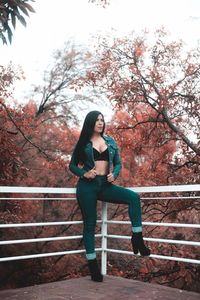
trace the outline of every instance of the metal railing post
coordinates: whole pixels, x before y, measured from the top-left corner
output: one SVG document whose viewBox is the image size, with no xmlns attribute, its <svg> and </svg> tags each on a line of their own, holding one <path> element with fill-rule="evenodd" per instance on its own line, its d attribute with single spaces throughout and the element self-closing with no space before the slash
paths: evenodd
<svg viewBox="0 0 200 300">
<path fill-rule="evenodd" d="M 107 273 L 107 203 L 103 202 L 102 203 L 102 225 L 101 229 L 102 237 L 102 247 L 101 264 L 101 271 L 103 275 L 106 275 Z"/>
</svg>

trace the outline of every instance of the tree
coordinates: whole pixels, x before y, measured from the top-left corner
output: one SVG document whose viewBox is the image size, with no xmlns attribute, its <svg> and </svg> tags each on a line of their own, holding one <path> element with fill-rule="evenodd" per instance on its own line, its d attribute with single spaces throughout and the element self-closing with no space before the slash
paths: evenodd
<svg viewBox="0 0 200 300">
<path fill-rule="evenodd" d="M 23 78 L 23 72 L 19 69 L 15 69 L 11 64 L 6 67 L 1 66 L 0 71 L 0 133 L 1 146 L 0 165 L 0 185 L 24 184 L 25 186 L 30 184 L 37 185 L 43 185 L 51 186 L 52 184 L 59 186 L 66 185 L 66 180 L 70 178 L 66 173 L 66 165 L 68 160 L 67 155 L 71 153 L 75 141 L 76 129 L 73 133 L 69 124 L 71 122 L 73 125 L 73 119 L 69 114 L 60 119 L 60 111 L 58 114 L 52 110 L 47 111 L 39 117 L 36 117 L 37 107 L 33 101 L 30 101 L 26 104 L 11 105 L 10 102 L 12 95 L 13 86 L 16 81 Z M 48 168 L 55 174 L 55 169 L 63 170 L 63 179 L 65 183 L 58 181 L 62 178 L 57 175 L 52 179 L 50 175 L 47 181 L 43 180 L 46 178 L 45 173 Z M 34 180 L 37 178 L 42 178 L 41 182 Z M 37 169 L 39 172 L 36 177 Z"/>
<path fill-rule="evenodd" d="M 21 77 L 11 68 L 1 68 L 1 92 L 2 98 L 0 98 L 0 139 L 1 143 L 0 156 L 0 185 L 41 186 L 74 186 L 75 180 L 69 172 L 67 167 L 74 144 L 78 133 L 76 129 L 71 129 L 68 123 L 71 119 L 66 117 L 65 122 L 57 116 L 55 112 L 51 110 L 47 111 L 36 117 L 37 106 L 32 100 L 25 104 L 10 106 L 9 102 L 12 91 L 12 83 Z M 14 200 L 0 201 L 0 219 L 1 223 L 7 223 L 56 220 L 71 220 L 80 218 L 80 213 L 76 202 L 60 201 L 56 200 L 56 195 L 51 195 L 55 197 L 55 201 L 22 201 Z M 68 257 L 59 256 L 44 260 L 23 262 L 1 265 L 1 285 L 8 288 L 13 284 L 17 286 L 36 283 L 39 280 L 44 282 L 46 276 L 49 280 L 58 280 L 68 275 L 72 272 L 72 267 L 66 271 L 65 266 L 69 266 L 73 264 L 74 260 Z M 71 241 L 51 243 L 49 242 L 29 244 L 24 248 L 23 245 L 15 245 L 11 247 L 6 246 L 0 249 L 1 256 L 7 256 L 19 253 L 23 254 L 45 252 L 50 250 L 55 251 L 79 248 L 81 245 L 79 241 Z M 19 231 L 12 229 L 1 232 L 1 237 L 5 240 L 9 238 L 14 239 L 23 235 L 23 238 L 64 235 L 67 231 L 67 235 L 73 234 L 76 230 L 80 232 L 80 227 L 73 229 L 73 226 L 56 226 L 53 228 L 34 228 L 30 231 L 25 228 Z M 6 197 L 19 197 L 20 195 L 7 194 Z M 26 266 L 20 272 L 19 268 L 19 264 Z M 56 275 L 52 270 L 52 265 L 57 269 Z M 81 272 L 77 267 L 76 273 Z M 23 271 L 31 268 L 32 271 Z M 11 274 L 12 280 L 8 280 Z M 48 194 L 43 196 L 48 198 Z M 34 197 L 40 196 L 33 194 Z"/>
<path fill-rule="evenodd" d="M 162 124 L 162 142 L 166 143 L 172 140 L 176 140 L 177 153 L 170 166 L 179 172 L 181 168 L 193 170 L 197 183 L 199 179 L 197 173 L 200 163 L 199 159 L 200 151 L 199 147 L 200 135 L 200 121 L 198 112 L 200 109 L 200 88 L 199 84 L 200 68 L 200 52 L 199 48 L 186 52 L 182 41 L 173 42 L 169 41 L 166 33 L 162 30 L 157 30 L 155 37 L 155 41 L 153 45 L 148 42 L 148 37 L 147 33 L 140 37 L 121 39 L 115 39 L 110 47 L 110 41 L 103 41 L 99 53 L 99 59 L 94 67 L 88 73 L 86 79 L 87 83 L 96 86 L 100 86 L 104 91 L 116 109 L 123 109 L 127 111 L 131 117 L 131 121 L 128 125 L 124 126 L 124 130 L 132 130 L 137 127 L 153 123 L 152 136 L 159 124 Z M 138 119 L 138 110 L 142 118 Z M 191 176 L 188 181 L 194 182 Z"/>
<path fill-rule="evenodd" d="M 39 105 L 36 115 L 39 117 L 43 112 L 51 111 L 56 112 L 58 116 L 64 120 L 69 118 L 73 119 L 73 123 L 76 119 L 76 126 L 78 123 L 77 113 L 87 107 L 97 99 L 96 94 L 97 93 L 94 88 L 84 90 L 84 88 L 80 91 L 74 86 L 76 82 L 80 82 L 80 78 L 84 77 L 90 65 L 93 58 L 91 54 L 85 49 L 74 45 L 70 42 L 66 42 L 63 49 L 56 50 L 53 54 L 53 58 L 52 62 L 44 73 L 43 80 L 40 85 L 34 85 L 33 98 L 38 99 Z M 98 99 L 99 104 L 103 102 Z"/>
<path fill-rule="evenodd" d="M 28 2 L 32 1 L 33 2 L 35 1 L 33 0 L 2 0 L 0 4 L 0 38 L 3 42 L 3 44 L 7 44 L 8 40 L 11 44 L 13 35 L 10 22 L 12 23 L 12 26 L 15 30 L 16 26 L 16 20 L 21 21 L 19 22 L 25 26 L 26 26 L 26 21 L 24 17 L 24 15 L 29 16 L 29 12 L 35 13 L 33 12 L 35 12 L 33 8 Z M 4 34 L 7 33 L 7 36 Z"/>
<path fill-rule="evenodd" d="M 171 162 L 176 151 L 176 144 L 174 140 L 166 141 L 165 136 L 159 134 L 164 130 L 163 124 L 158 124 L 156 129 L 154 128 L 154 124 L 148 123 L 129 130 L 123 129 L 132 124 L 132 118 L 126 110 L 116 111 L 112 117 L 110 124 L 107 127 L 107 132 L 112 136 L 114 136 L 118 143 L 122 159 L 122 175 L 119 179 L 121 186 L 141 186 L 164 185 L 169 184 L 171 179 L 172 173 L 169 166 L 169 162 Z M 146 112 L 140 107 L 135 115 L 138 121 L 143 119 L 146 115 L 150 116 L 150 112 Z M 151 116 L 153 118 L 155 114 L 153 110 Z M 154 134 L 152 136 L 152 130 L 154 130 Z"/>
<path fill-rule="evenodd" d="M 9 98 L 12 93 L 14 83 L 19 80 L 23 77 L 23 73 L 20 69 L 16 69 L 10 64 L 6 67 L 0 66 L 0 140 L 1 144 L 0 155 L 0 184 L 3 185 L 11 184 L 16 176 L 18 175 L 18 167 L 20 163 L 19 156 L 20 150 L 18 146 L 15 142 L 16 137 L 19 133 L 11 120 L 14 112 L 13 108 L 9 107 Z"/>
</svg>

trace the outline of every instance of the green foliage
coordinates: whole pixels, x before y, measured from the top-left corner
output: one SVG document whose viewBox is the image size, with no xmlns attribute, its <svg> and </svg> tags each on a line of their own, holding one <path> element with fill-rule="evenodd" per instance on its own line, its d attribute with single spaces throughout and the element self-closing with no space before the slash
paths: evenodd
<svg viewBox="0 0 200 300">
<path fill-rule="evenodd" d="M 26 26 L 26 19 L 25 21 L 24 15 L 29 17 L 29 12 L 30 12 L 34 13 L 35 11 L 32 6 L 28 3 L 26 3 L 31 1 L 34 2 L 34 0 L 2 0 L 0 4 L 0 39 L 2 40 L 3 44 L 11 43 L 12 41 L 13 33 L 11 27 L 11 23 L 14 30 L 16 27 L 16 20 L 20 21 L 22 25 Z"/>
</svg>

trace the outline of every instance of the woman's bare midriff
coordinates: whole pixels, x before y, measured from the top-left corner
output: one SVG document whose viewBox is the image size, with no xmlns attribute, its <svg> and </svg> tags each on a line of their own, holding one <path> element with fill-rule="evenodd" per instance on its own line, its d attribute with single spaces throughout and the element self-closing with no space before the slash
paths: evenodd
<svg viewBox="0 0 200 300">
<path fill-rule="evenodd" d="M 108 161 L 95 161 L 95 168 L 97 175 L 102 175 L 100 176 L 104 175 L 107 175 L 109 173 L 108 166 Z"/>
</svg>

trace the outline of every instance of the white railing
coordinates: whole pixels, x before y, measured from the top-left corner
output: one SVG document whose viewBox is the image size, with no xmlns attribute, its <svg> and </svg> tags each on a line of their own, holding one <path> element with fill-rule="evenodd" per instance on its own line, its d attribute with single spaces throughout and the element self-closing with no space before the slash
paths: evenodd
<svg viewBox="0 0 200 300">
<path fill-rule="evenodd" d="M 8 197 L 0 197 L 0 201 L 13 200 L 27 201 L 42 200 L 64 200 L 62 201 L 76 200 L 75 193 L 76 192 L 75 188 L 51 188 L 29 187 L 0 187 L 0 195 L 9 193 L 26 194 L 59 194 L 74 195 L 74 197 L 55 197 L 51 198 L 39 197 L 16 197 L 12 198 Z M 101 257 L 102 261 L 101 266 L 103 275 L 107 273 L 107 253 L 117 253 L 129 255 L 134 255 L 131 251 L 127 251 L 116 249 L 111 249 L 107 247 L 107 239 L 130 239 L 130 236 L 112 235 L 108 233 L 108 224 L 116 224 L 131 225 L 130 221 L 122 221 L 108 220 L 107 217 L 108 203 L 102 203 L 102 220 L 96 221 L 101 224 L 101 234 L 97 234 L 96 237 L 101 237 L 102 239 L 101 248 L 97 248 L 96 251 L 101 251 Z M 128 188 L 139 193 L 153 193 L 160 194 L 164 192 L 200 192 L 200 185 L 178 185 L 176 186 L 164 186 L 144 187 Z M 25 255 L 6 257 L 1 257 L 0 262 L 25 259 L 46 257 L 51 256 L 72 254 L 76 254 L 85 252 L 84 248 L 83 249 L 75 250 L 46 253 L 40 253 L 29 255 Z M 73 236 L 53 237 L 28 239 L 12 240 L 0 241 L 0 246 L 6 245 L 50 241 L 66 240 L 73 239 L 81 239 L 83 235 L 77 235 Z M 60 222 L 52 222 L 30 223 L 0 224 L 0 228 L 13 228 L 24 227 L 47 226 L 82 224 L 82 221 L 64 221 Z M 200 242 L 196 241 L 187 241 L 156 238 L 143 238 L 150 242 L 151 242 L 186 245 L 195 246 L 200 246 Z M 200 224 L 169 223 L 149 222 L 143 222 L 143 225 L 148 226 L 182 227 L 185 228 L 200 228 Z M 187 258 L 151 254 L 150 257 L 157 259 L 162 259 L 178 261 L 197 264 L 200 264 L 200 260 Z M 148 197 L 142 198 L 142 201 L 153 199 L 157 199 L 161 200 L 168 199 L 179 199 L 179 197 L 164 197 L 160 196 L 158 197 Z M 199 200 L 200 196 L 181 196 L 179 201 L 190 199 Z"/>
</svg>

